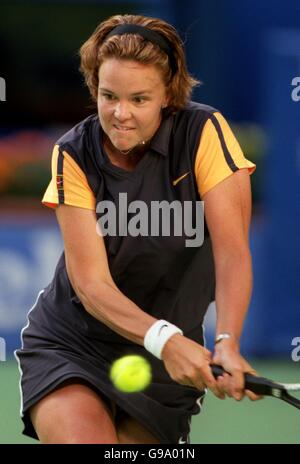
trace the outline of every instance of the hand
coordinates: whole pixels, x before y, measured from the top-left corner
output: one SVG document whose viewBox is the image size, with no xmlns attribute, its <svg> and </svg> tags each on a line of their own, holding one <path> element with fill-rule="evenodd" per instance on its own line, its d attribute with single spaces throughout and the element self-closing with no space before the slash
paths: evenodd
<svg viewBox="0 0 300 464">
<path fill-rule="evenodd" d="M 262 397 L 253 393 L 249 390 L 244 390 L 244 373 L 246 372 L 256 376 L 258 374 L 245 359 L 241 355 L 239 351 L 239 347 L 236 341 L 229 339 L 228 340 L 224 339 L 220 343 L 216 344 L 212 362 L 223 367 L 228 373 L 218 377 L 217 382 L 219 388 L 223 393 L 239 401 L 246 395 L 250 400 L 255 401 L 261 399 Z"/>
<path fill-rule="evenodd" d="M 183 385 L 191 386 L 201 390 L 208 388 L 220 399 L 224 399 L 225 396 L 218 384 L 211 371 L 210 366 L 212 362 L 212 355 L 210 351 L 197 343 L 179 334 L 174 334 L 168 341 L 164 347 L 162 353 L 162 358 L 166 369 L 173 380 Z"/>
</svg>

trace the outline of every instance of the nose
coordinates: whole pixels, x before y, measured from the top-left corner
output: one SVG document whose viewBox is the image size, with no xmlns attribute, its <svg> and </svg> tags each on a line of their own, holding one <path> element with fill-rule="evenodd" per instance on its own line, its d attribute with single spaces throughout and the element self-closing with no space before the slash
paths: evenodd
<svg viewBox="0 0 300 464">
<path fill-rule="evenodd" d="M 114 117 L 120 121 L 124 121 L 131 118 L 131 114 L 129 106 L 126 102 L 119 102 L 121 101 L 117 102 L 115 107 L 114 110 Z"/>
</svg>

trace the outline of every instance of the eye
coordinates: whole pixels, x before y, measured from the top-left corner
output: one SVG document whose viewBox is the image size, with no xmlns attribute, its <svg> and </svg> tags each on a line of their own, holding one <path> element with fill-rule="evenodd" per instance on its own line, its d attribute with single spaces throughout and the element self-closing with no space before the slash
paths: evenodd
<svg viewBox="0 0 300 464">
<path fill-rule="evenodd" d="M 101 93 L 101 96 L 105 98 L 106 100 L 111 101 L 115 98 L 112 94 L 106 93 Z"/>
<path fill-rule="evenodd" d="M 133 101 L 136 103 L 144 103 L 146 100 L 146 98 L 141 96 L 137 96 L 133 98 Z"/>
</svg>

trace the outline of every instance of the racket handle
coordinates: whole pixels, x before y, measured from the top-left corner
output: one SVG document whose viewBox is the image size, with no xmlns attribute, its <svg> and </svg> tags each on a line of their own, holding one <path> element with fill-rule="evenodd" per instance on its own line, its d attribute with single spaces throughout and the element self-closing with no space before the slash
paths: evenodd
<svg viewBox="0 0 300 464">
<path fill-rule="evenodd" d="M 245 389 L 250 390 L 256 394 L 261 395 L 271 395 L 272 388 L 277 385 L 270 380 L 265 378 L 256 376 L 246 373 L 245 374 Z M 225 370 L 221 366 L 217 365 L 211 365 L 211 369 L 214 376 L 216 378 L 224 374 Z"/>
</svg>

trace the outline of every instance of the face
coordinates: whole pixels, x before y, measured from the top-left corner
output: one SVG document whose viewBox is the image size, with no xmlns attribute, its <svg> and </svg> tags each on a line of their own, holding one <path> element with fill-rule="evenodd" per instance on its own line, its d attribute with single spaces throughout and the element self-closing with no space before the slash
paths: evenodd
<svg viewBox="0 0 300 464">
<path fill-rule="evenodd" d="M 167 106 L 166 89 L 159 71 L 155 66 L 142 64 L 132 60 L 119 60 L 112 58 L 104 61 L 99 70 L 99 83 L 97 104 L 99 117 L 102 128 L 109 138 L 112 144 L 119 150 L 125 151 L 134 147 L 143 141 L 149 140 L 154 134 L 160 125 L 161 119 L 161 108 Z"/>
</svg>

